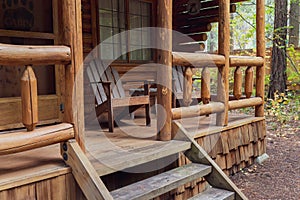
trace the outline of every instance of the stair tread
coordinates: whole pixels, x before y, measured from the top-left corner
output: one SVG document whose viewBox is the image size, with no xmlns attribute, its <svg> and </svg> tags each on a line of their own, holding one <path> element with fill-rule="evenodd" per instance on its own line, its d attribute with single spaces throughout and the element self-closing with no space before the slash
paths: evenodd
<svg viewBox="0 0 300 200">
<path fill-rule="evenodd" d="M 233 200 L 235 196 L 235 193 L 230 191 L 225 190 L 216 188 L 210 188 L 205 191 L 189 199 L 190 200 Z"/>
<path fill-rule="evenodd" d="M 124 149 L 120 148 L 112 149 L 104 154 L 94 154 L 89 158 L 93 166 L 97 172 L 99 176 L 106 175 L 118 171 L 133 167 L 163 158 L 173 155 L 186 150 L 190 149 L 192 143 L 185 141 L 181 141 L 173 140 L 166 142 L 158 141 L 154 141 L 144 146 L 135 146 L 131 149 Z"/>
<path fill-rule="evenodd" d="M 179 167 L 163 173 L 135 183 L 113 191 L 111 193 L 114 199 L 122 199 L 126 200 L 131 199 L 150 199 L 156 197 L 180 186 L 186 183 L 191 181 L 202 177 L 209 174 L 211 171 L 211 166 L 193 163 L 187 165 Z"/>
</svg>

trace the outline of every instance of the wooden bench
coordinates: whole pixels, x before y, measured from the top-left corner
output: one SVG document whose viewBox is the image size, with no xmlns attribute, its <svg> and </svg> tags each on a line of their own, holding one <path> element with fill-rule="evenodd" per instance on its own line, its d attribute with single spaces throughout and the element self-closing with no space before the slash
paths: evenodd
<svg viewBox="0 0 300 200">
<path fill-rule="evenodd" d="M 144 82 L 144 96 L 134 96 L 126 97 L 124 89 L 121 80 L 117 71 L 110 66 L 106 68 L 103 63 L 100 59 L 93 59 L 89 64 L 87 68 L 87 72 L 91 85 L 93 91 L 95 96 L 95 105 L 96 115 L 100 124 L 99 117 L 103 112 L 108 112 L 108 119 L 109 131 L 113 133 L 114 125 L 114 121 L 120 119 L 126 115 L 126 114 L 131 113 L 137 109 L 143 106 L 145 107 L 146 119 L 146 126 L 150 125 L 151 121 L 150 116 L 150 108 L 149 87 L 147 82 Z M 118 115 L 114 116 L 114 109 L 116 110 L 119 108 L 123 108 Z M 128 107 L 128 109 L 124 109 L 124 107 Z"/>
</svg>

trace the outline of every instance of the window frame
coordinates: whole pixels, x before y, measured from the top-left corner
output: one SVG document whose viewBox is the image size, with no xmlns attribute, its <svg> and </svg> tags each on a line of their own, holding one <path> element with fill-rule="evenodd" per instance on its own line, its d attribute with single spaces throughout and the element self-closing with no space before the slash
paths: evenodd
<svg viewBox="0 0 300 200">
<path fill-rule="evenodd" d="M 115 60 L 113 61 L 112 65 L 117 64 L 128 65 L 132 65 L 144 63 L 153 63 L 156 61 L 157 55 L 156 51 L 153 49 L 151 49 L 151 59 L 149 60 L 131 60 L 130 57 L 130 53 L 132 52 L 127 52 L 126 56 L 126 60 Z M 93 9 L 95 13 L 93 15 L 97 18 L 94 21 L 93 28 L 94 26 L 94 31 L 93 35 L 95 42 L 96 43 L 94 47 L 95 47 L 101 42 L 100 37 L 100 12 L 99 14 L 100 7 L 98 2 L 100 2 L 97 0 L 93 0 L 96 9 Z M 143 2 L 150 3 L 151 5 L 150 26 L 155 28 L 156 24 L 156 16 L 157 8 L 156 10 L 157 0 L 139 0 Z M 130 25 L 129 2 L 131 0 L 124 0 L 125 18 L 125 31 L 129 30 Z M 127 48 L 130 47 L 130 36 L 127 37 L 126 44 Z M 101 54 L 101 51 L 97 53 Z"/>
</svg>

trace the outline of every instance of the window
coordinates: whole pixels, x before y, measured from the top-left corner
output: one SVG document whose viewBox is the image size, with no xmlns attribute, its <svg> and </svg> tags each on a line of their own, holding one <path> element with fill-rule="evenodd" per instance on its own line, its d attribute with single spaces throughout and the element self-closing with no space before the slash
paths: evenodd
<svg viewBox="0 0 300 200">
<path fill-rule="evenodd" d="M 113 59 L 118 57 L 118 60 L 127 62 L 136 61 L 147 61 L 152 60 L 152 53 L 151 49 L 147 49 L 151 41 L 150 34 L 142 29 L 136 30 L 133 29 L 152 26 L 152 10 L 153 6 L 151 1 L 139 0 L 98 0 L 99 14 L 99 39 L 101 43 L 101 50 L 100 54 L 102 59 Z M 133 30 L 128 34 L 118 34 L 127 30 Z M 122 52 L 128 52 L 123 55 Z"/>
</svg>

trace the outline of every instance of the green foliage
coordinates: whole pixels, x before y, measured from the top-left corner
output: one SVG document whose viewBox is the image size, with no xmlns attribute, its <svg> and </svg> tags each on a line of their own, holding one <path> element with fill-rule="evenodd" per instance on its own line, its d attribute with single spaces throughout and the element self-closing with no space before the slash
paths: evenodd
<svg viewBox="0 0 300 200">
<path fill-rule="evenodd" d="M 266 106 L 266 112 L 267 116 L 271 117 L 276 124 L 283 125 L 288 121 L 299 120 L 300 118 L 300 106 L 299 108 L 300 102 L 300 98 L 298 94 L 296 92 L 292 91 L 288 91 L 287 93 L 288 94 L 275 92 L 274 95 L 274 99 L 267 99 Z"/>
<path fill-rule="evenodd" d="M 300 84 L 300 51 L 295 49 L 293 45 L 290 45 L 287 49 L 288 54 L 290 63 L 288 63 L 287 72 L 288 80 L 287 80 L 290 85 Z"/>
</svg>

